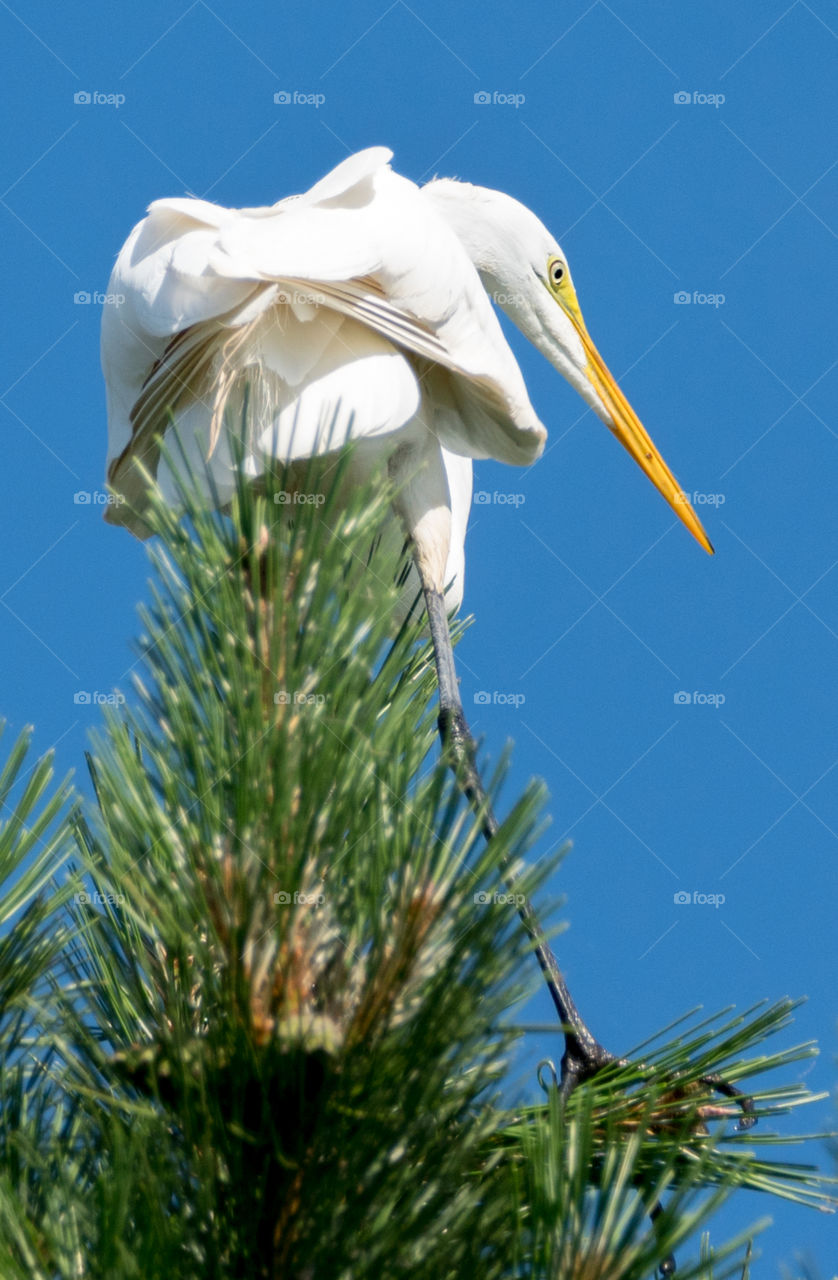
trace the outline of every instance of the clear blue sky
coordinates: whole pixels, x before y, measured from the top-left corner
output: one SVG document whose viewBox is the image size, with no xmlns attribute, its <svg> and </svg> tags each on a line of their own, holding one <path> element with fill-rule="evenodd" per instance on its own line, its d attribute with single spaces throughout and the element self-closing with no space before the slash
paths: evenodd
<svg viewBox="0 0 838 1280">
<path fill-rule="evenodd" d="M 115 252 L 152 198 L 191 193 L 232 205 L 263 205 L 306 187 L 352 150 L 387 143 L 406 176 L 452 175 L 514 193 L 550 225 L 567 251 L 590 332 L 685 489 L 697 495 L 717 557 L 706 557 L 598 421 L 517 333 L 511 339 L 550 437 L 545 457 L 529 472 L 479 463 L 469 544 L 466 607 L 477 619 L 459 652 L 465 702 L 493 754 L 515 739 L 510 797 L 535 773 L 549 784 L 554 839 L 572 836 L 573 849 L 556 879 L 571 927 L 558 946 L 578 1001 L 602 1040 L 621 1051 L 695 1004 L 745 1008 L 764 997 L 809 995 L 788 1043 L 817 1036 L 823 1054 L 803 1072 L 813 1089 L 835 1086 L 838 787 L 838 572 L 835 305 L 838 258 L 838 5 L 824 0 L 760 3 L 474 3 L 169 3 L 65 5 L 33 0 L 0 6 L 4 131 L 0 215 L 6 303 L 2 310 L 3 534 L 0 570 L 2 709 L 14 728 L 34 721 L 40 750 L 55 744 L 61 768 L 78 767 L 97 707 L 74 704 L 74 693 L 128 686 L 136 608 L 148 577 L 143 547 L 73 495 L 103 491 L 104 395 L 98 360 L 99 304 L 73 300 L 105 289 Z M 779 1205 L 758 1274 L 773 1277 L 808 1242 L 825 1277 L 834 1266 L 834 1223 Z M 739 1199 L 718 1224 L 721 1239 L 767 1209 L 756 1197 Z M 675 904 L 675 893 L 724 894 L 722 906 Z M 809 1127 L 835 1122 L 826 1103 Z M 679 690 L 715 699 L 675 703 Z"/>
</svg>

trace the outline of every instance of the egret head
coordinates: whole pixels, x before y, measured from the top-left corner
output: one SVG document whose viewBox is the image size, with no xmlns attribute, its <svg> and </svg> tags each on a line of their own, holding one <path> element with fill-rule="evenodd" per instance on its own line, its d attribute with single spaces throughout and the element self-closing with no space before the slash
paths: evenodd
<svg viewBox="0 0 838 1280">
<path fill-rule="evenodd" d="M 450 180 L 438 180 L 425 188 L 462 241 L 488 292 L 524 334 L 579 393 L 623 445 L 701 545 L 712 554 L 713 549 L 702 526 L 661 455 L 637 417 L 596 348 L 585 325 L 565 255 L 551 233 L 529 209 L 507 194 Z"/>
</svg>

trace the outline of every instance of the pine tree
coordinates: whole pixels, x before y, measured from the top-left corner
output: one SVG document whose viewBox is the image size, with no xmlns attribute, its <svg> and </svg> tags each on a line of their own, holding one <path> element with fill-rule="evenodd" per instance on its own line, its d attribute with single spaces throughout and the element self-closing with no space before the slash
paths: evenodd
<svg viewBox="0 0 838 1280">
<path fill-rule="evenodd" d="M 720 1204 L 742 1186 L 827 1208 L 829 1185 L 810 1169 L 767 1157 L 771 1119 L 812 1098 L 799 1085 L 752 1086 L 756 1075 L 777 1077 L 812 1046 L 763 1053 L 761 1042 L 789 1024 L 791 1003 L 670 1029 L 628 1066 L 611 1065 L 561 1103 L 547 1067 L 534 1079 L 543 1050 L 514 1020 L 539 977 L 502 871 L 512 861 L 516 891 L 543 904 L 543 882 L 556 864 L 528 869 L 527 856 L 543 825 L 544 788 L 532 784 L 489 842 L 436 749 L 432 658 L 420 622 L 391 635 L 395 591 L 369 554 L 391 509 L 386 485 L 350 498 L 338 480 L 312 504 L 279 502 L 290 482 L 277 475 L 258 492 L 242 483 L 229 514 L 208 511 L 186 494 L 187 520 L 155 501 L 152 602 L 143 613 L 142 674 L 127 704 L 109 711 L 88 759 L 97 804 L 52 781 L 49 759 L 26 771 L 27 740 L 16 742 L 0 777 L 0 1071 L 0 1274 L 10 1280 L 149 1279 L 356 1280 L 541 1277 L 563 1280 L 642 1280 L 678 1252 L 680 1278 L 743 1275 L 744 1236 L 689 1262 L 690 1242 Z M 717 1072 L 751 1092 L 761 1119 L 759 1134 L 730 1132 L 737 1106 L 722 1106 L 700 1077 Z M 531 1056 L 534 1092 L 525 1105 L 510 1107 L 507 1070 L 512 1052 Z M 504 772 L 501 765 L 486 788 L 494 801 Z"/>
</svg>

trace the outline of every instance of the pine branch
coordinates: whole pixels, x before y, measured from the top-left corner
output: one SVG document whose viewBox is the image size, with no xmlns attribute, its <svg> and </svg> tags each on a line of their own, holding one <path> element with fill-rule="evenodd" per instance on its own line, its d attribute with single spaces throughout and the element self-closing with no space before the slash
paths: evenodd
<svg viewBox="0 0 838 1280">
<path fill-rule="evenodd" d="M 391 519 L 388 488 L 351 495 L 346 461 L 334 476 L 321 467 L 267 480 L 260 494 L 241 483 L 229 515 L 219 514 L 186 497 L 187 522 L 156 501 L 145 515 L 159 533 L 134 697 L 109 714 L 89 758 L 98 803 L 83 814 L 45 805 L 60 834 L 35 859 L 20 832 L 46 784 L 41 772 L 7 827 L 26 879 L 18 904 L 54 881 L 71 838 L 87 887 L 66 879 L 64 924 L 39 916 L 17 948 L 25 976 L 10 992 L 8 1018 L 20 1025 L 8 1042 L 0 1173 L 0 1245 L 13 1277 L 301 1277 L 560 1277 L 564 1280 L 641 1280 L 677 1248 L 682 1278 L 741 1274 L 743 1237 L 689 1264 L 680 1255 L 718 1206 L 740 1186 L 828 1208 L 831 1184 L 807 1168 L 771 1158 L 768 1145 L 800 1140 L 766 1131 L 765 1122 L 813 1099 L 784 1074 L 811 1046 L 762 1052 L 762 1041 L 788 1027 L 792 1003 L 678 1029 L 641 1048 L 637 1065 L 607 1067 L 561 1105 L 548 1080 L 547 1100 L 511 1110 L 503 1096 L 509 1054 L 519 1036 L 512 1017 L 538 976 L 513 906 L 496 899 L 505 859 L 519 867 L 519 891 L 538 898 L 554 864 L 525 865 L 543 824 L 544 788 L 534 784 L 512 809 L 488 846 L 435 749 L 431 655 L 419 622 L 391 635 L 395 587 L 378 574 L 375 548 Z M 763 1122 L 757 1136 L 726 1132 L 731 1115 L 699 1078 L 720 1070 L 753 1093 Z M 292 510 L 273 499 L 293 485 L 324 500 Z M 486 788 L 495 803 L 504 766 Z"/>
</svg>

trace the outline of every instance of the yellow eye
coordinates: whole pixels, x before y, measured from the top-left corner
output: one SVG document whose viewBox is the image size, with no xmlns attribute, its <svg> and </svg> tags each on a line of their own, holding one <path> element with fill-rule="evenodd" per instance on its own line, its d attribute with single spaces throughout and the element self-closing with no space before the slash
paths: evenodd
<svg viewBox="0 0 838 1280">
<path fill-rule="evenodd" d="M 551 288 L 555 289 L 559 287 L 566 276 L 567 272 L 566 266 L 562 260 L 558 258 L 551 258 L 548 263 L 548 277 Z"/>
</svg>

